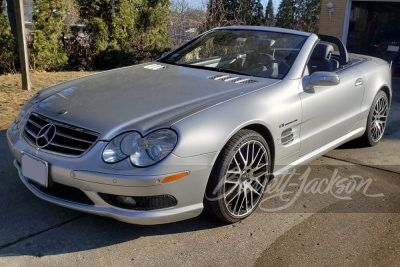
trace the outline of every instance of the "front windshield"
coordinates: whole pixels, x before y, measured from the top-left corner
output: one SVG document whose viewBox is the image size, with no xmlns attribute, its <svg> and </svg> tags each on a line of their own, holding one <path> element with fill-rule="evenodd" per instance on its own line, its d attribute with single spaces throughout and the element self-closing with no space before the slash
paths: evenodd
<svg viewBox="0 0 400 267">
<path fill-rule="evenodd" d="M 289 71 L 296 59 L 300 50 L 308 37 L 283 33 L 260 31 L 234 30 L 215 30 L 201 37 L 177 51 L 169 55 L 160 62 L 183 66 L 213 70 L 224 72 L 267 78 L 282 79 Z"/>
</svg>

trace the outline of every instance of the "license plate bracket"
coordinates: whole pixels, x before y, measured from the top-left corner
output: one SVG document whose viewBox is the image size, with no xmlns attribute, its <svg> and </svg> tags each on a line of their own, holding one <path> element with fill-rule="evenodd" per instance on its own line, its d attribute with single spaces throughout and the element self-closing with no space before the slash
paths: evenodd
<svg viewBox="0 0 400 267">
<path fill-rule="evenodd" d="M 22 159 L 21 163 L 22 175 L 28 179 L 39 184 L 44 187 L 48 187 L 48 164 L 46 161 L 39 159 L 24 152 L 22 152 Z"/>
</svg>

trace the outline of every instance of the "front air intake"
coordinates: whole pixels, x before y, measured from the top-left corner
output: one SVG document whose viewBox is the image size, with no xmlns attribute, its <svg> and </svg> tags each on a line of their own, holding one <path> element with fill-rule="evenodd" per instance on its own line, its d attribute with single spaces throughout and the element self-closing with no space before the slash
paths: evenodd
<svg viewBox="0 0 400 267">
<path fill-rule="evenodd" d="M 169 208 L 177 205 L 177 201 L 174 196 L 168 195 L 142 196 L 121 196 L 102 193 L 98 193 L 101 198 L 107 203 L 113 206 L 124 209 L 137 210 L 156 210 Z M 119 199 L 121 197 L 130 199 L 131 201 L 125 203 Z"/>
</svg>

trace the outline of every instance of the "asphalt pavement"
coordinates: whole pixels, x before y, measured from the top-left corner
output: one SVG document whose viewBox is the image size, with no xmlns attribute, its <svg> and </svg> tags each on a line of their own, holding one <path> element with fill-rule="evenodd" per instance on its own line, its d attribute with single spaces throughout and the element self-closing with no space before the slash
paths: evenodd
<svg viewBox="0 0 400 267">
<path fill-rule="evenodd" d="M 0 131 L 0 266 L 179 266 L 380 266 L 400 266 L 400 81 L 396 80 L 396 90 L 385 138 L 378 146 L 371 148 L 361 148 L 353 142 L 338 148 L 308 165 L 298 169 L 293 177 L 282 180 L 281 184 L 273 183 L 259 209 L 245 221 L 231 225 L 226 225 L 210 218 L 203 214 L 197 218 L 170 224 L 151 226 L 130 225 L 108 218 L 81 213 L 54 205 L 38 199 L 23 186 L 12 163 L 13 159 L 8 150 L 5 131 Z M 323 185 L 324 178 L 328 183 Z M 326 185 L 335 180 L 330 186 Z"/>
</svg>

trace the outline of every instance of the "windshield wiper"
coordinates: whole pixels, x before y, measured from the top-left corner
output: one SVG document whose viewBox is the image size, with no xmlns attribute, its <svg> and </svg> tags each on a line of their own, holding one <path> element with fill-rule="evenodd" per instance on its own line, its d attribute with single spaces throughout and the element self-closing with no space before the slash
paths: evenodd
<svg viewBox="0 0 400 267">
<path fill-rule="evenodd" d="M 187 64 L 175 63 L 175 62 L 173 63 L 169 63 L 167 64 L 171 64 L 173 65 L 187 67 L 200 69 L 209 70 L 216 70 L 213 68 L 197 65 L 193 65 Z"/>
<path fill-rule="evenodd" d="M 223 68 L 219 68 L 207 67 L 198 65 L 182 64 L 177 63 L 173 62 L 175 63 L 168 63 L 174 65 L 187 67 L 201 69 L 213 71 L 217 71 L 227 73 L 243 75 L 254 77 L 254 76 L 248 73 L 237 71 L 232 70 Z"/>
<path fill-rule="evenodd" d="M 265 78 L 267 77 L 257 76 L 253 75 L 248 73 L 237 71 L 232 70 L 223 68 L 218 68 L 208 67 L 197 65 L 183 64 L 172 62 L 173 63 L 167 62 L 164 63 L 175 65 L 178 66 L 201 69 L 213 71 L 217 71 L 227 73 L 242 75 L 253 77 L 256 77 Z M 275 78 L 268 77 L 268 78 L 275 79 Z"/>
</svg>

